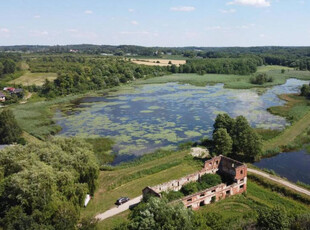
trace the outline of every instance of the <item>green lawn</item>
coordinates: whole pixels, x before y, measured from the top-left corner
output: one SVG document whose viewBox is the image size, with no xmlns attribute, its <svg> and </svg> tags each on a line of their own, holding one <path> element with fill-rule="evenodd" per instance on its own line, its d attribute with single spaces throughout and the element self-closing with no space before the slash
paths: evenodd
<svg viewBox="0 0 310 230">
<path fill-rule="evenodd" d="M 195 74 L 178 74 L 168 75 L 161 77 L 152 78 L 135 82 L 135 84 L 157 84 L 161 83 L 174 82 L 185 83 L 199 86 L 203 86 L 211 84 L 223 83 L 225 88 L 241 89 L 256 88 L 270 87 L 271 86 L 284 84 L 288 78 L 297 78 L 303 80 L 310 80 L 310 71 L 297 71 L 286 67 L 278 66 L 263 66 L 258 68 L 258 73 L 266 73 L 270 76 L 273 77 L 274 81 L 269 83 L 266 83 L 262 85 L 251 84 L 250 81 L 251 75 L 236 75 L 214 74 L 199 75 Z M 281 73 L 282 68 L 286 70 L 284 74 Z"/>
</svg>

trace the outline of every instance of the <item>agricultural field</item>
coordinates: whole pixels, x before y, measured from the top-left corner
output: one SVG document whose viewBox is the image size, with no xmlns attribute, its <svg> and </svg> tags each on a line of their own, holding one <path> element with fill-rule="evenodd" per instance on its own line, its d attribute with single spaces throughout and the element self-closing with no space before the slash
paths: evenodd
<svg viewBox="0 0 310 230">
<path fill-rule="evenodd" d="M 137 64 L 153 66 L 168 66 L 173 64 L 177 66 L 181 65 L 186 63 L 186 60 L 182 60 L 164 59 L 131 59 L 132 62 Z"/>
<path fill-rule="evenodd" d="M 32 85 L 41 86 L 44 84 L 45 80 L 53 81 L 54 80 L 57 78 L 57 73 L 32 73 L 28 71 L 20 77 L 9 82 L 11 84 L 16 84 L 16 85 L 20 84 L 24 86 L 28 86 Z"/>
</svg>

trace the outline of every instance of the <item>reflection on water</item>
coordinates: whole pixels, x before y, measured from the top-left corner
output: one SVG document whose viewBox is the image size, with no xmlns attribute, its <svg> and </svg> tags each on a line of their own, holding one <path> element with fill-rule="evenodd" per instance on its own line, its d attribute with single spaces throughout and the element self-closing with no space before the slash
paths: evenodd
<svg viewBox="0 0 310 230">
<path fill-rule="evenodd" d="M 303 150 L 295 152 L 287 153 L 283 153 L 276 156 L 269 158 L 263 159 L 259 162 L 253 164 L 261 169 L 265 169 L 274 170 L 278 174 L 286 178 L 291 181 L 295 182 L 300 181 L 307 184 L 310 184 L 310 154 L 305 151 L 307 150 Z"/>
<path fill-rule="evenodd" d="M 285 102 L 278 98 L 277 94 L 297 92 L 300 85 L 305 84 L 303 80 L 289 79 L 286 84 L 269 89 L 263 95 L 259 95 L 255 90 L 244 90 L 224 89 L 222 84 L 211 86 L 201 87 L 172 83 L 131 87 L 126 87 L 124 91 L 113 92 L 101 97 L 87 97 L 80 100 L 66 111 L 56 113 L 55 119 L 62 128 L 61 135 L 74 136 L 89 136 L 96 135 L 113 137 L 117 144 L 113 147 L 116 154 L 139 155 L 150 152 L 159 147 L 174 147 L 179 143 L 190 140 L 196 141 L 205 136 L 211 136 L 215 117 L 219 113 L 225 112 L 234 117 L 242 115 L 248 119 L 253 127 L 281 129 L 288 125 L 284 118 L 270 114 L 265 110 L 269 107 L 281 105 Z"/>
</svg>

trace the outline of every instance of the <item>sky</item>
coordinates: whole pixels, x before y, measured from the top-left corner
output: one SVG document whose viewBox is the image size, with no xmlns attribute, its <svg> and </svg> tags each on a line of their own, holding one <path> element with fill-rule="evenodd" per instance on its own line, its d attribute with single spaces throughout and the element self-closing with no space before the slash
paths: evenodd
<svg viewBox="0 0 310 230">
<path fill-rule="evenodd" d="M 44 0 L 0 0 L 0 46 L 7 45 L 56 45 L 79 44 L 122 45 L 162 46 L 169 47 L 194 46 L 212 47 L 233 46 L 310 46 L 310 0 L 155 0 Z"/>
</svg>

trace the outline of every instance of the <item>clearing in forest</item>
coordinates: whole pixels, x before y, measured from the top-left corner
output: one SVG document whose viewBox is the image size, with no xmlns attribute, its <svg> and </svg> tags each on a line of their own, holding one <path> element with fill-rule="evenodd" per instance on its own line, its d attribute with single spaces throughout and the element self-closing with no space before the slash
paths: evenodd
<svg viewBox="0 0 310 230">
<path fill-rule="evenodd" d="M 56 74 L 58 73 L 36 73 L 26 72 L 25 74 L 20 77 L 9 82 L 11 84 L 21 84 L 25 86 L 36 85 L 38 86 L 42 86 L 47 78 L 50 81 L 52 81 L 56 79 L 58 75 Z"/>
</svg>

